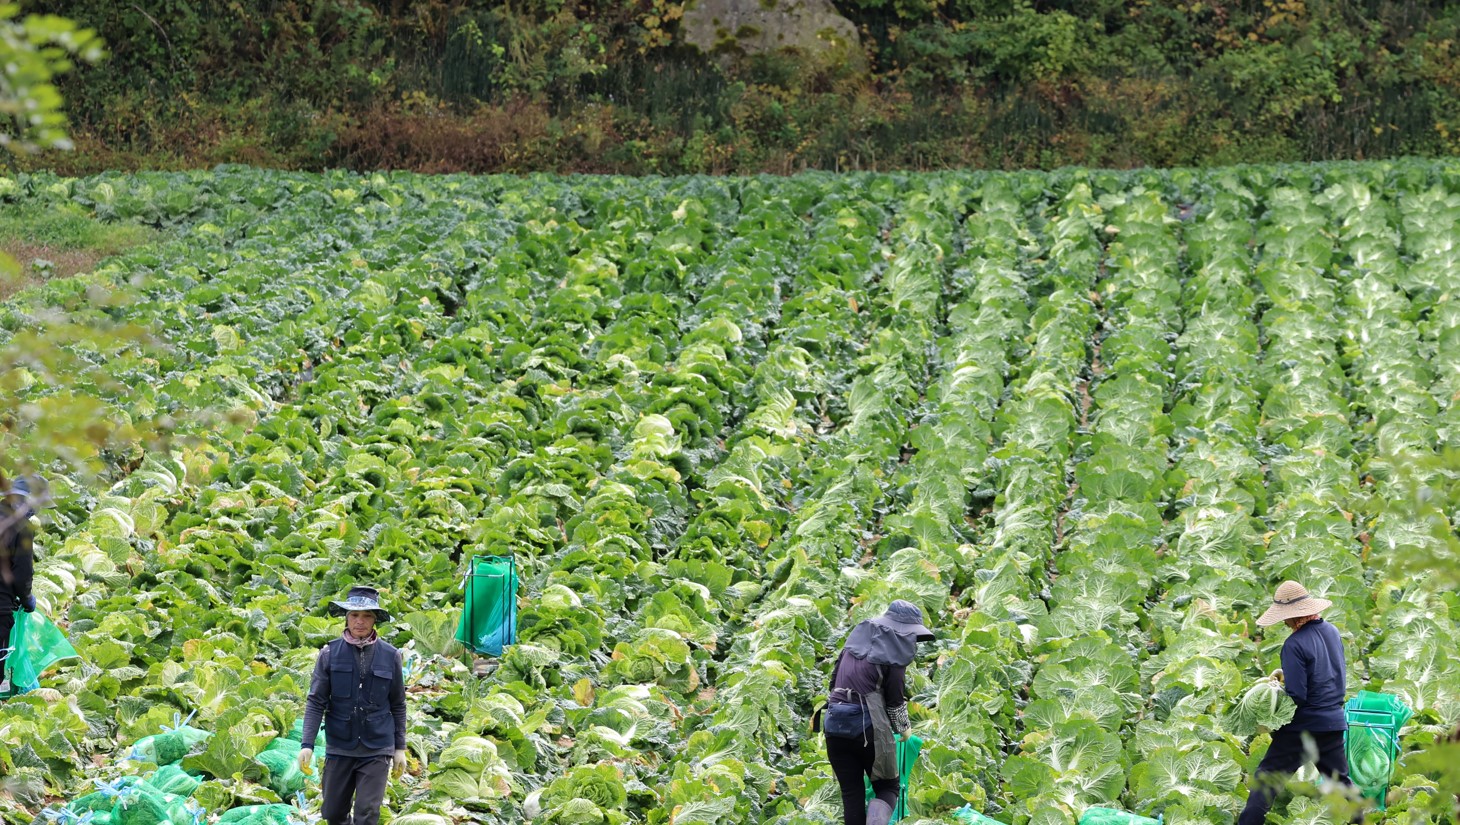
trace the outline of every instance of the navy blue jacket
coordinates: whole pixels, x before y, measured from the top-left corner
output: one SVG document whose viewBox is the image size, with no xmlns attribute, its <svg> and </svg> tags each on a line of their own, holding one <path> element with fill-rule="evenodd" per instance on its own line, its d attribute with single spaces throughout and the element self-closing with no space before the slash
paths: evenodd
<svg viewBox="0 0 1460 825">
<path fill-rule="evenodd" d="M 301 745 L 313 749 L 321 719 L 326 731 L 326 755 L 360 757 L 389 754 L 406 748 L 406 712 L 404 679 L 399 651 L 380 638 L 365 649 L 356 648 L 339 637 L 321 648 L 306 701 Z"/>
<path fill-rule="evenodd" d="M 33 530 L 25 514 L 17 513 L 4 498 L 0 496 L 0 613 L 13 613 L 31 595 L 34 571 Z M 0 640 L 0 644 L 9 644 L 7 640 Z"/>
<path fill-rule="evenodd" d="M 1346 665 L 1342 641 L 1339 632 L 1330 624 L 1319 618 L 1311 621 L 1292 633 L 1284 644 L 1281 653 L 1285 689 L 1298 708 L 1292 721 L 1281 730 L 1293 731 L 1328 732 L 1347 730 L 1347 723 L 1344 708 L 1346 688 Z"/>
</svg>

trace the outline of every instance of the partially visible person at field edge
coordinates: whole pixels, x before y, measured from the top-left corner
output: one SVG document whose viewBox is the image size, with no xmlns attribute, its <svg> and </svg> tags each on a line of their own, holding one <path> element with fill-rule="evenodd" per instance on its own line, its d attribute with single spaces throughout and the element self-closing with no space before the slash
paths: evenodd
<svg viewBox="0 0 1460 825">
<path fill-rule="evenodd" d="M 8 694 L 12 688 L 9 669 L 3 666 L 10 651 L 10 642 L 16 611 L 34 612 L 36 603 L 32 588 L 34 572 L 33 528 L 31 524 L 30 487 L 29 479 L 22 477 L 9 479 L 0 471 L 0 694 Z"/>
<path fill-rule="evenodd" d="M 1298 707 L 1291 722 L 1272 733 L 1271 744 L 1254 775 L 1252 788 L 1237 825 L 1262 825 L 1282 783 L 1304 765 L 1315 765 L 1319 772 L 1346 787 L 1352 788 L 1345 749 L 1345 732 L 1348 726 L 1344 707 L 1346 688 L 1346 664 L 1343 644 L 1338 630 L 1318 615 L 1332 605 L 1332 601 L 1312 597 L 1304 586 L 1294 581 L 1284 581 L 1276 590 L 1271 604 L 1256 623 L 1264 628 L 1282 622 L 1292 631 L 1281 649 L 1281 668 L 1271 674 L 1283 681 L 1286 692 Z M 1363 822 L 1361 813 L 1351 821 Z"/>
<path fill-rule="evenodd" d="M 344 633 L 320 649 L 306 701 L 299 764 L 308 773 L 321 721 L 326 733 L 326 752 L 321 781 L 322 801 L 321 814 L 330 825 L 377 825 L 388 778 L 403 774 L 406 762 L 406 712 L 404 676 L 400 651 L 379 637 L 376 624 L 390 621 L 390 614 L 380 606 L 378 590 L 367 586 L 353 586 L 345 599 L 330 603 L 330 615 L 346 617 Z"/>
<path fill-rule="evenodd" d="M 826 708 L 819 724 L 824 733 L 828 760 L 840 787 L 844 811 L 843 825 L 887 825 L 898 800 L 899 780 L 895 738 L 906 738 L 910 727 L 907 709 L 905 673 L 914 656 L 917 642 L 934 640 L 934 634 L 924 625 L 921 609 L 907 600 L 895 600 L 879 617 L 863 621 L 853 628 L 834 666 Z M 865 803 L 864 776 L 870 779 L 875 798 Z"/>
</svg>

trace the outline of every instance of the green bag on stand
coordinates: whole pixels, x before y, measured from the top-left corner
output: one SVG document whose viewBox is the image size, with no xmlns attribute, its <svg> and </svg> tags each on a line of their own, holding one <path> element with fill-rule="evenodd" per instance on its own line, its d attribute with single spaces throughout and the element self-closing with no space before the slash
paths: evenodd
<svg viewBox="0 0 1460 825">
<path fill-rule="evenodd" d="M 1349 726 L 1345 736 L 1345 746 L 1351 779 L 1365 797 L 1374 801 L 1378 810 L 1386 810 L 1388 788 L 1400 751 L 1400 732 L 1414 712 L 1395 695 L 1366 691 L 1361 691 L 1345 705 L 1346 718 Z"/>
<path fill-rule="evenodd" d="M 39 688 L 39 676 L 55 662 L 70 658 L 77 658 L 78 655 L 61 630 L 42 613 L 18 611 L 14 615 L 14 623 L 9 642 L 10 652 L 5 661 L 5 668 L 11 679 L 12 687 L 10 693 L 0 697 L 5 698 Z"/>
<path fill-rule="evenodd" d="M 897 740 L 897 755 L 899 788 L 898 803 L 894 809 L 891 821 L 895 822 L 907 816 L 909 811 L 908 797 L 909 777 L 921 751 L 923 740 L 912 734 L 905 740 Z M 872 786 L 864 777 L 866 792 L 865 798 L 868 803 L 874 798 Z"/>
<path fill-rule="evenodd" d="M 518 574 L 514 556 L 474 556 L 465 583 L 465 600 L 456 640 L 480 653 L 499 657 L 507 646 L 517 642 L 517 602 Z"/>
</svg>

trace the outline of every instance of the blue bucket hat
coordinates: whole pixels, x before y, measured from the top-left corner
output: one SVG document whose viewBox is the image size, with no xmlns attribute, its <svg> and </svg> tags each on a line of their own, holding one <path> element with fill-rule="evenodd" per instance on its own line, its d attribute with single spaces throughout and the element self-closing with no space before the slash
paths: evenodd
<svg viewBox="0 0 1460 825">
<path fill-rule="evenodd" d="M 21 500 L 19 505 L 21 515 L 28 516 L 34 512 L 30 498 L 33 486 L 30 478 L 25 476 L 18 476 L 10 480 L 10 489 L 0 491 L 0 498 L 9 497 L 15 497 Z"/>
<path fill-rule="evenodd" d="M 337 617 L 343 616 L 352 611 L 370 611 L 374 613 L 378 622 L 391 622 L 390 614 L 380 606 L 378 591 L 372 587 L 358 585 L 351 588 L 345 599 L 332 601 L 329 607 L 330 615 Z"/>
</svg>

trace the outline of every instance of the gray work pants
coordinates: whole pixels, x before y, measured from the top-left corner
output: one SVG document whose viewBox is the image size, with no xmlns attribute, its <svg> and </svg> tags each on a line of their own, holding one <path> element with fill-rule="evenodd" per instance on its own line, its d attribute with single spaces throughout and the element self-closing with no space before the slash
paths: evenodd
<svg viewBox="0 0 1460 825">
<path fill-rule="evenodd" d="M 392 757 L 388 755 L 365 757 L 354 757 L 327 755 L 322 774 L 322 803 L 321 814 L 329 825 L 378 825 L 380 810 L 392 766 Z"/>
</svg>

